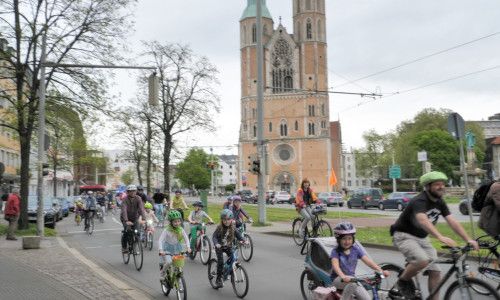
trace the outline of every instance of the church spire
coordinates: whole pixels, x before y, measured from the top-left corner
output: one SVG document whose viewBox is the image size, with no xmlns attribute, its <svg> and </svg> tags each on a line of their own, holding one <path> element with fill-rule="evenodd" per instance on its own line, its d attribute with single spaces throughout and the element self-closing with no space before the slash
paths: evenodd
<svg viewBox="0 0 500 300">
<path fill-rule="evenodd" d="M 247 6 L 240 20 L 241 21 L 247 18 L 256 18 L 257 14 L 257 4 L 256 6 L 258 0 L 247 0 Z M 272 19 L 272 17 L 266 5 L 266 0 L 261 0 L 262 4 L 262 17 Z"/>
</svg>

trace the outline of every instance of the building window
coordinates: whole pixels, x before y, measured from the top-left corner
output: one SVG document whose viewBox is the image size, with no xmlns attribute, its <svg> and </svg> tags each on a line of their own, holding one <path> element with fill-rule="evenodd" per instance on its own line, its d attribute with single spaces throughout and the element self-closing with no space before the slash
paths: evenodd
<svg viewBox="0 0 500 300">
<path fill-rule="evenodd" d="M 229 165 L 229 168 L 232 169 L 232 165 Z"/>
<path fill-rule="evenodd" d="M 311 135 L 315 135 L 315 126 L 313 122 L 310 122 L 308 125 L 308 134 Z"/>
<path fill-rule="evenodd" d="M 309 116 L 314 116 L 315 114 L 315 109 L 314 105 L 309 105 Z"/>
<path fill-rule="evenodd" d="M 223 169 L 223 166 L 221 164 L 220 169 Z"/>
<path fill-rule="evenodd" d="M 295 123 L 294 127 L 295 131 L 299 131 L 299 125 L 298 121 L 295 121 Z"/>
<path fill-rule="evenodd" d="M 351 173 L 349 171 L 348 173 L 348 177 L 351 177 Z"/>
<path fill-rule="evenodd" d="M 321 104 L 321 112 L 322 116 L 323 116 L 327 115 L 325 113 L 325 104 L 323 101 Z"/>
<path fill-rule="evenodd" d="M 268 128 L 269 132 L 272 132 L 273 128 L 272 127 L 272 122 L 269 122 Z"/>
<path fill-rule="evenodd" d="M 252 43 L 256 43 L 257 41 L 257 33 L 256 24 L 253 24 L 252 29 Z"/>
<path fill-rule="evenodd" d="M 308 10 L 311 10 L 311 0 L 306 0 L 306 8 L 304 9 Z"/>
<path fill-rule="evenodd" d="M 281 38 L 276 42 L 271 54 L 272 56 L 272 61 L 273 69 L 271 73 L 273 87 L 272 92 L 275 93 L 293 92 L 293 78 L 292 57 L 293 53 L 291 47 L 285 39 Z"/>
<path fill-rule="evenodd" d="M 288 135 L 287 130 L 287 124 L 285 123 L 281 123 L 280 126 L 280 136 L 286 136 Z"/>
<path fill-rule="evenodd" d="M 229 172 L 229 175 L 232 175 L 232 172 Z"/>
<path fill-rule="evenodd" d="M 350 162 L 351 158 L 349 157 L 347 157 L 347 161 Z"/>
<path fill-rule="evenodd" d="M 256 116 L 256 109 L 254 108 L 252 108 L 252 118 L 254 118 L 255 120 Z"/>
<path fill-rule="evenodd" d="M 367 181 L 366 180 L 362 180 L 362 185 L 365 186 L 367 185 Z"/>
<path fill-rule="evenodd" d="M 347 184 L 349 187 L 352 186 L 351 180 L 349 180 L 348 179 Z"/>
<path fill-rule="evenodd" d="M 243 114 L 243 120 L 246 120 L 247 118 L 247 109 L 245 106 Z"/>
<path fill-rule="evenodd" d="M 351 165 L 348 165 L 347 168 L 349 170 L 351 170 Z"/>
<path fill-rule="evenodd" d="M 297 0 L 297 5 L 296 3 L 297 7 L 297 12 L 299 12 L 299 14 L 301 10 L 300 7 L 300 0 Z"/>
<path fill-rule="evenodd" d="M 254 125 L 253 128 L 253 137 L 257 137 L 257 125 Z"/>
<path fill-rule="evenodd" d="M 248 128 L 247 124 L 244 124 L 243 127 L 243 131 L 246 132 L 247 132 Z"/>
<path fill-rule="evenodd" d="M 311 38 L 312 40 L 312 26 L 309 20 L 306 25 L 306 38 L 310 40 Z"/>
<path fill-rule="evenodd" d="M 324 121 L 321 121 L 321 128 L 324 129 L 326 128 L 326 121 L 322 120 Z"/>
<path fill-rule="evenodd" d="M 356 180 L 356 186 L 359 186 L 359 182 L 360 181 Z"/>
</svg>

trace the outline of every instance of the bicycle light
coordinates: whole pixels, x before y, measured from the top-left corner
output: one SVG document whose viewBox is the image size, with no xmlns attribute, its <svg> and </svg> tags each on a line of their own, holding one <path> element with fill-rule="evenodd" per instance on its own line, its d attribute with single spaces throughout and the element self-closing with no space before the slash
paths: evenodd
<svg viewBox="0 0 500 300">
<path fill-rule="evenodd" d="M 464 264 L 463 266 L 463 270 L 466 271 L 470 270 L 470 265 L 468 264 Z"/>
</svg>

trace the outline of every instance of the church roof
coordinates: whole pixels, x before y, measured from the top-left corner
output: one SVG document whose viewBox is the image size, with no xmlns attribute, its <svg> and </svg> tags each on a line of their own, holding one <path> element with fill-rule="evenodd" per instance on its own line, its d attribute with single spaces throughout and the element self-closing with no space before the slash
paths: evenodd
<svg viewBox="0 0 500 300">
<path fill-rule="evenodd" d="M 256 2 L 258 0 L 247 0 L 247 6 L 240 20 L 241 21 L 247 18 L 256 18 L 257 14 L 257 7 Z M 272 19 L 272 17 L 266 5 L 266 1 L 265 0 L 261 0 L 262 2 L 262 17 Z"/>
</svg>

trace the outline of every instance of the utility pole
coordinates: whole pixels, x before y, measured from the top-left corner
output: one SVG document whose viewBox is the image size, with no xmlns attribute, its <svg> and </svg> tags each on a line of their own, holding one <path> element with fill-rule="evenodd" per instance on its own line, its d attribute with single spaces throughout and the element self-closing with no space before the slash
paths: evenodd
<svg viewBox="0 0 500 300">
<path fill-rule="evenodd" d="M 264 141 L 264 116 L 263 118 L 264 111 L 263 107 L 264 103 L 263 98 L 263 55 L 262 32 L 262 1 L 257 0 L 257 18 L 256 22 L 257 30 L 257 119 L 257 137 L 258 159 L 260 162 L 260 171 L 258 174 L 258 217 L 260 223 L 265 224 L 266 222 L 266 211 L 264 193 L 264 185 L 265 173 L 262 166 L 264 166 L 264 149 L 263 145 Z"/>
</svg>

